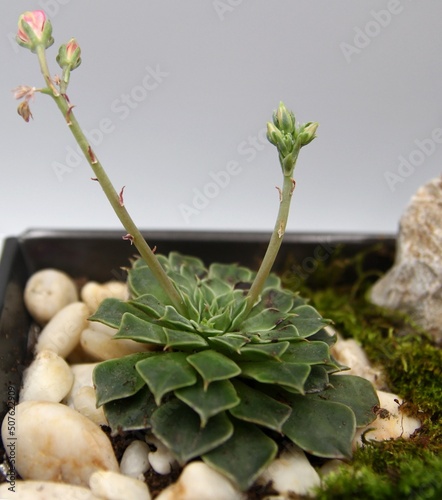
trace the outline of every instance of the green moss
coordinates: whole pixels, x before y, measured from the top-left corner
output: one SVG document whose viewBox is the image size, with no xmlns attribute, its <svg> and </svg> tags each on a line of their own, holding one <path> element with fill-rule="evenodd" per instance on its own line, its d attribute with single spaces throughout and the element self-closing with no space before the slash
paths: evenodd
<svg viewBox="0 0 442 500">
<path fill-rule="evenodd" d="M 348 498 L 381 499 L 431 499 L 442 498 L 442 350 L 435 345 L 430 336 L 415 325 L 409 317 L 374 306 L 367 299 L 367 293 L 374 282 L 391 263 L 392 257 L 381 244 L 354 256 L 346 256 L 344 247 L 338 250 L 301 284 L 301 294 L 311 297 L 311 303 L 325 317 L 332 319 L 341 335 L 354 338 L 362 344 L 371 362 L 383 368 L 388 389 L 404 398 L 404 409 L 419 418 L 423 425 L 409 440 L 399 440 L 368 444 L 356 452 L 350 467 L 343 467 L 327 477 L 318 495 L 320 499 Z M 290 271 L 284 277 L 285 286 L 291 287 Z M 288 263 L 289 270 L 294 263 Z"/>
</svg>

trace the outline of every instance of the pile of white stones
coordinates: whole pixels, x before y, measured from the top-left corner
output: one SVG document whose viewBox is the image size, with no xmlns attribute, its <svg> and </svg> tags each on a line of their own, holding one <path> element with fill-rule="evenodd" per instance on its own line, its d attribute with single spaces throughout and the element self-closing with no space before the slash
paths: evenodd
<svg viewBox="0 0 442 500">
<path fill-rule="evenodd" d="M 151 468 L 159 474 L 169 474 L 175 462 L 173 455 L 153 436 L 147 433 L 144 440 L 134 439 L 128 446 L 118 464 L 110 440 L 100 426 L 107 424 L 102 408 L 97 408 L 92 377 L 93 368 L 101 361 L 126 355 L 149 347 L 129 340 L 113 340 L 115 330 L 95 322 L 89 322 L 88 318 L 105 297 L 128 298 L 128 291 L 125 283 L 111 282 L 103 284 L 88 282 L 78 294 L 76 283 L 68 276 L 58 270 L 46 269 L 34 274 L 28 281 L 25 292 L 25 303 L 31 315 L 42 328 L 36 344 L 34 360 L 25 371 L 18 404 L 13 408 L 16 443 L 14 460 L 15 469 L 22 479 L 15 482 L 13 492 L 9 481 L 0 485 L 0 498 L 25 500 L 54 499 L 150 500 L 151 496 L 143 475 Z M 264 484 L 270 481 L 279 495 L 268 499 L 285 499 L 293 493 L 301 495 L 311 494 L 321 481 L 321 476 L 341 462 L 333 461 L 318 473 L 310 464 L 303 451 L 294 445 L 285 449 L 262 474 L 258 481 Z M 157 496 L 157 500 L 240 500 L 245 497 L 230 481 L 199 460 L 185 466 L 178 480 Z M 378 391 L 383 411 L 371 426 L 371 430 L 364 438 L 378 440 L 410 436 L 421 423 L 401 413 L 400 398 L 396 395 Z M 334 348 L 334 356 L 343 363 L 354 368 L 351 373 L 366 377 L 380 388 L 382 383 L 379 372 L 371 367 L 362 349 L 353 341 L 340 339 Z M 8 419 L 6 415 L 1 430 L 4 444 L 8 437 Z M 353 446 L 360 446 L 363 429 L 359 431 Z"/>
</svg>

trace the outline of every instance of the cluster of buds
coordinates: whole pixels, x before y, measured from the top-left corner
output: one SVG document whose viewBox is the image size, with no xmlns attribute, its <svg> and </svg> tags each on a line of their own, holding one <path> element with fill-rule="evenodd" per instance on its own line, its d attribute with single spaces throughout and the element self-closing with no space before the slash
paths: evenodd
<svg viewBox="0 0 442 500">
<path fill-rule="evenodd" d="M 54 43 L 52 35 L 52 27 L 50 22 L 47 18 L 45 12 L 41 10 L 24 12 L 19 18 L 18 25 L 18 31 L 16 37 L 18 44 L 38 54 L 42 69 L 46 66 L 44 51 Z M 56 59 L 63 72 L 62 78 L 56 77 L 55 82 L 59 84 L 61 93 L 65 94 L 69 80 L 71 71 L 79 66 L 81 62 L 81 50 L 76 40 L 72 38 L 65 44 L 61 46 Z M 14 97 L 22 100 L 17 109 L 18 113 L 27 123 L 32 117 L 29 104 L 31 99 L 36 91 L 35 87 L 23 86 L 19 86 L 14 91 Z M 47 82 L 54 96 L 60 95 L 53 85 L 51 78 L 43 71 Z"/>
<path fill-rule="evenodd" d="M 292 176 L 297 157 L 301 148 L 311 142 L 316 136 L 315 134 L 318 127 L 318 122 L 311 122 L 301 125 L 297 124 L 293 113 L 287 109 L 281 101 L 278 108 L 273 115 L 273 123 L 268 121 L 267 128 L 267 137 L 270 142 L 277 147 L 281 165 L 284 175 Z"/>
</svg>

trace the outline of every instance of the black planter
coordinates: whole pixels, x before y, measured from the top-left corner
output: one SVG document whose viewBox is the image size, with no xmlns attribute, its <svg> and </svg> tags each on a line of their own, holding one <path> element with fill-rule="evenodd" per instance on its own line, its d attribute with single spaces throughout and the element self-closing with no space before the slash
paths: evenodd
<svg viewBox="0 0 442 500">
<path fill-rule="evenodd" d="M 130 257 L 136 254 L 136 249 L 121 238 L 122 233 L 115 231 L 48 231 L 32 230 L 18 237 L 8 238 L 5 242 L 0 268 L 0 415 L 2 419 L 11 404 L 17 401 L 23 369 L 29 363 L 31 356 L 28 341 L 32 321 L 24 306 L 23 297 L 24 288 L 27 280 L 33 272 L 46 267 L 57 268 L 80 280 L 93 280 L 101 282 L 118 279 L 125 280 L 125 273 L 121 268 L 128 264 Z M 373 254 L 372 267 L 383 272 L 391 266 L 394 254 L 395 238 L 388 236 L 357 234 L 319 234 L 300 233 L 286 235 L 274 271 L 281 271 L 289 261 L 298 263 L 290 270 L 304 279 L 313 273 L 318 262 L 326 262 L 339 246 L 341 256 L 350 256 L 378 244 L 382 251 Z M 173 250 L 200 257 L 207 265 L 214 261 L 226 263 L 235 262 L 256 269 L 264 254 L 269 238 L 268 234 L 258 233 L 163 232 L 144 232 L 149 244 L 156 247 L 158 253 L 166 254 Z"/>
</svg>

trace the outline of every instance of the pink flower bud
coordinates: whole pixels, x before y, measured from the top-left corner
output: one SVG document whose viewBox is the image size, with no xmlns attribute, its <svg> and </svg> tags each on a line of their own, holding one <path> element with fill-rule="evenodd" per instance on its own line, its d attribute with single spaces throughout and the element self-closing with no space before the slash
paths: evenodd
<svg viewBox="0 0 442 500">
<path fill-rule="evenodd" d="M 16 39 L 18 43 L 34 52 L 36 51 L 37 46 L 49 47 L 53 43 L 52 32 L 52 27 L 50 21 L 46 18 L 46 14 L 41 10 L 34 11 L 28 11 L 24 13 L 19 17 L 17 34 Z"/>
<path fill-rule="evenodd" d="M 56 59 L 58 63 L 62 69 L 67 69 L 70 71 L 76 68 L 80 65 L 81 61 L 81 49 L 77 42 L 75 38 L 71 38 L 68 43 L 65 44 L 60 47 L 59 52 Z"/>
</svg>

